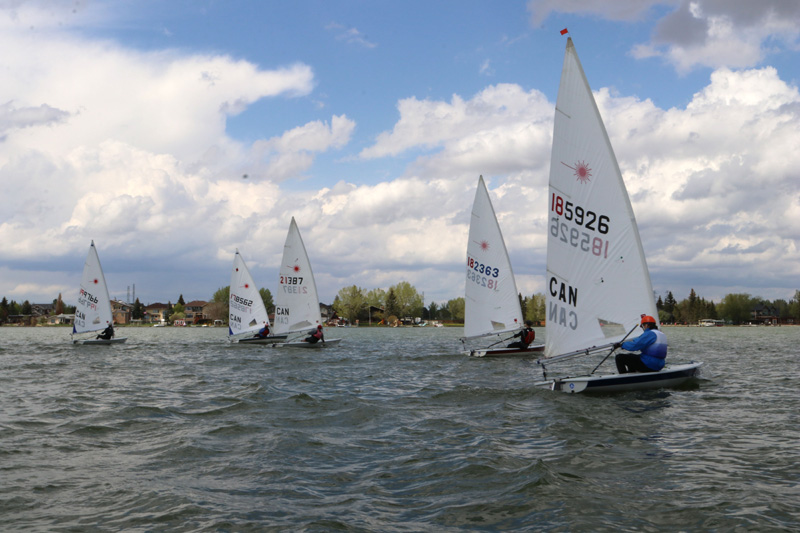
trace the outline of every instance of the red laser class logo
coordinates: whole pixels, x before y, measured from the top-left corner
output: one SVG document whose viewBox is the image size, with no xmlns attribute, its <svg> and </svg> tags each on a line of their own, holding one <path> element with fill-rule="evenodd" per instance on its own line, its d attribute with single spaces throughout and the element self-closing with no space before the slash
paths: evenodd
<svg viewBox="0 0 800 533">
<path fill-rule="evenodd" d="M 589 182 L 592 175 L 591 171 L 592 169 L 583 161 L 578 161 L 574 167 L 562 162 L 563 165 L 573 170 L 577 180 L 584 184 Z"/>
<path fill-rule="evenodd" d="M 479 243 L 478 243 L 481 250 L 485 252 L 489 250 L 490 249 L 490 245 L 488 241 L 484 240 Z"/>
</svg>

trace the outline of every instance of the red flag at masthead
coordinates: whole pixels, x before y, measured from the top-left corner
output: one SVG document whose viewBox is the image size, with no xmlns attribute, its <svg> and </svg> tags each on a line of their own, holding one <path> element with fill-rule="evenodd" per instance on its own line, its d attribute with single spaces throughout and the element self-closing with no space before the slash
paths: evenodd
<svg viewBox="0 0 800 533">
<path fill-rule="evenodd" d="M 559 32 L 561 33 L 559 34 L 563 35 L 567 33 L 568 33 L 568 29 L 566 28 L 565 28 Z"/>
</svg>

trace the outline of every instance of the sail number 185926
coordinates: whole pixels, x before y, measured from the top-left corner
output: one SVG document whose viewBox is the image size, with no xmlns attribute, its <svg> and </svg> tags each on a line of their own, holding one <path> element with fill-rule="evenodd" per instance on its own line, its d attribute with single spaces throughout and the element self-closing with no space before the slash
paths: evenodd
<svg viewBox="0 0 800 533">
<path fill-rule="evenodd" d="M 593 211 L 584 209 L 583 207 L 574 204 L 570 201 L 566 201 L 559 195 L 552 193 L 551 198 L 551 211 L 556 213 L 559 216 L 563 216 L 565 220 L 570 221 L 589 230 L 596 231 L 602 234 L 607 234 L 609 230 L 609 217 L 605 215 L 598 215 Z"/>
</svg>

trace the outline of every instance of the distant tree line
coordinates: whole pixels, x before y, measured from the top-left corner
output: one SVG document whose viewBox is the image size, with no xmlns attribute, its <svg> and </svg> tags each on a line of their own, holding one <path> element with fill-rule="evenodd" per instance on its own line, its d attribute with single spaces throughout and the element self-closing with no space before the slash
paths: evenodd
<svg viewBox="0 0 800 533">
<path fill-rule="evenodd" d="M 342 288 L 335 297 L 333 307 L 339 317 L 354 323 L 367 321 L 388 323 L 407 318 L 456 322 L 464 322 L 465 300 L 461 297 L 438 303 L 433 301 L 426 307 L 424 303 L 424 295 L 408 282 L 402 281 L 386 290 L 378 288 L 367 290 L 354 285 Z M 718 304 L 698 296 L 692 288 L 687 298 L 678 302 L 669 290 L 664 298 L 659 296 L 656 303 L 660 322 L 666 324 L 695 324 L 702 319 L 723 320 L 727 323 L 740 324 L 751 322 L 753 310 L 760 306 L 772 309 L 779 320 L 784 321 L 791 318 L 800 324 L 800 290 L 796 290 L 793 298 L 788 301 L 781 299 L 770 301 L 744 293 L 727 294 Z M 536 293 L 530 296 L 518 295 L 524 319 L 541 326 L 546 320 L 546 299 L 544 293 Z M 205 308 L 209 319 L 227 320 L 230 286 L 225 286 L 217 290 L 212 297 L 210 305 Z M 32 315 L 32 305 L 28 300 L 18 303 L 3 297 L 0 301 L 0 324 L 7 322 L 10 315 Z M 185 303 L 182 293 L 175 304 L 168 303 L 167 321 L 185 318 Z M 63 303 L 60 295 L 53 302 L 54 314 L 73 314 L 76 307 Z M 273 313 L 275 308 L 273 297 L 270 290 L 262 287 L 259 291 L 268 313 Z M 143 319 L 145 314 L 145 307 L 137 298 L 133 305 L 132 319 Z"/>
<path fill-rule="evenodd" d="M 8 321 L 9 316 L 28 316 L 32 314 L 32 305 L 28 300 L 18 303 L 13 300 L 9 301 L 5 296 L 0 301 L 0 324 L 4 323 Z M 75 310 L 75 306 L 66 305 L 62 300 L 60 293 L 57 299 L 52 300 L 54 315 L 65 314 L 74 314 Z"/>
<path fill-rule="evenodd" d="M 664 299 L 659 296 L 657 302 L 660 322 L 668 324 L 697 324 L 699 320 L 704 319 L 724 320 L 725 322 L 737 325 L 747 323 L 753 320 L 753 311 L 758 307 L 773 309 L 777 318 L 782 321 L 792 318 L 800 324 L 800 290 L 795 291 L 794 297 L 789 301 L 782 299 L 770 301 L 744 293 L 736 293 L 728 294 L 717 304 L 698 296 L 692 288 L 688 297 L 678 303 L 670 290 Z"/>
<path fill-rule="evenodd" d="M 386 290 L 379 288 L 366 290 L 355 285 L 342 288 L 334 299 L 333 308 L 339 317 L 345 319 L 351 323 L 369 321 L 376 323 L 392 324 L 400 320 L 411 318 L 418 318 L 425 320 L 463 321 L 464 315 L 464 297 L 452 299 L 444 303 L 431 302 L 426 308 L 424 304 L 424 295 L 408 282 L 402 281 Z"/>
</svg>

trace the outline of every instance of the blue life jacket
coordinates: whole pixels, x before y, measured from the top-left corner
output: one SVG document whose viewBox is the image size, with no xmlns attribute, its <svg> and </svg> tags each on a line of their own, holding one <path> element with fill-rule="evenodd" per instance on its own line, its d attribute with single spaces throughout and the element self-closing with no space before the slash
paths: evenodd
<svg viewBox="0 0 800 533">
<path fill-rule="evenodd" d="M 656 371 L 661 370 L 665 365 L 665 361 L 667 354 L 668 345 L 666 335 L 662 332 L 658 330 L 648 330 L 636 339 L 622 343 L 622 348 L 631 351 L 641 351 L 640 360 L 649 368 Z"/>
</svg>

